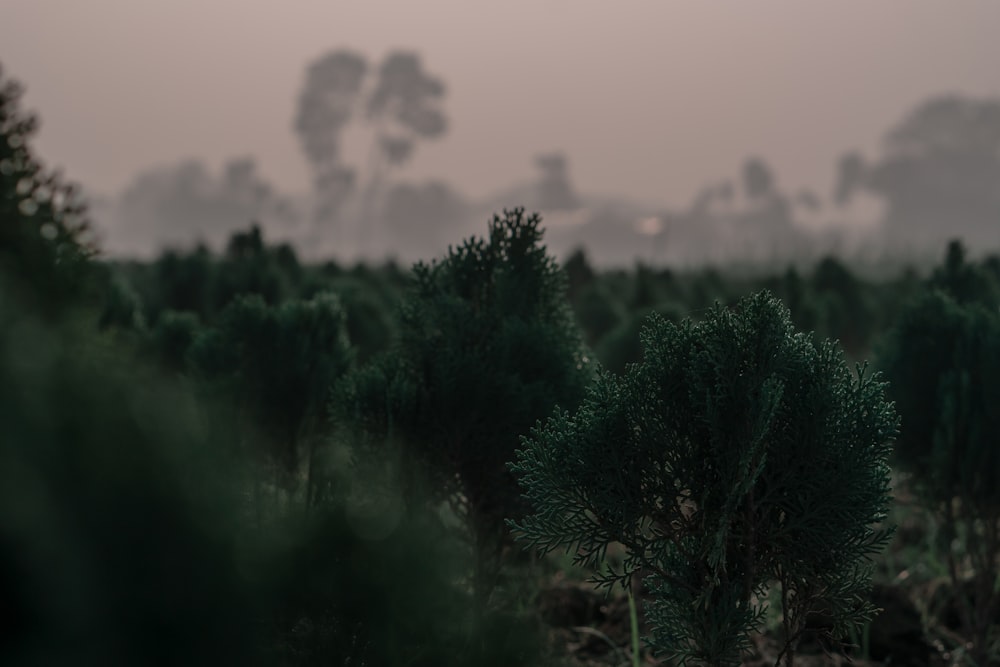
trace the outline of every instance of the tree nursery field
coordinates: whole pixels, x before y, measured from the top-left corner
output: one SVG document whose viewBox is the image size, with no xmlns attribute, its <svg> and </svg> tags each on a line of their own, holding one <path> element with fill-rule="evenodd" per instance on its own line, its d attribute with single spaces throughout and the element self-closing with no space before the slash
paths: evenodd
<svg viewBox="0 0 1000 667">
<path fill-rule="evenodd" d="M 498 212 L 481 233 L 411 267 L 300 261 L 293 246 L 269 243 L 251 222 L 222 249 L 167 250 L 147 261 L 111 261 L 89 239 L 85 207 L 72 187 L 40 166 L 30 147 L 35 122 L 18 107 L 18 87 L 0 81 L 0 592 L 6 620 L 0 634 L 0 663 L 7 665 L 840 665 L 1000 665 L 1000 256 L 972 260 L 958 240 L 941 249 L 939 266 L 872 277 L 832 255 L 809 266 L 745 272 L 724 266 L 680 271 L 639 264 L 627 270 L 595 269 L 582 249 L 561 262 L 546 249 L 542 217 L 518 207 Z"/>
</svg>

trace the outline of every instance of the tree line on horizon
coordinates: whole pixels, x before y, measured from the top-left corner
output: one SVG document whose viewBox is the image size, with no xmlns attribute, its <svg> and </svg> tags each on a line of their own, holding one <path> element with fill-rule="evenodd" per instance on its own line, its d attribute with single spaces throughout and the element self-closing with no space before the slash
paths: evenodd
<svg viewBox="0 0 1000 667">
<path fill-rule="evenodd" d="M 165 246 L 188 247 L 201 240 L 219 251 L 229 236 L 256 219 L 274 237 L 293 242 L 312 259 L 334 255 L 346 259 L 400 256 L 407 262 L 443 252 L 451 239 L 477 233 L 479 222 L 512 201 L 543 214 L 575 220 L 576 224 L 550 229 L 549 244 L 560 256 L 583 244 L 600 266 L 630 264 L 637 256 L 647 262 L 675 264 L 744 261 L 771 262 L 806 256 L 814 260 L 829 252 L 870 256 L 873 251 L 927 260 L 946 239 L 959 235 L 972 250 L 996 250 L 995 221 L 1000 212 L 996 191 L 1000 178 L 1000 100 L 952 95 L 934 96 L 910 110 L 886 132 L 880 156 L 871 158 L 856 150 L 845 152 L 835 166 L 835 181 L 826 195 L 807 189 L 788 191 L 763 156 L 748 155 L 736 177 L 707 184 L 684 206 L 664 210 L 643 204 L 590 197 L 573 185 L 568 156 L 560 149 L 534 156 L 535 176 L 507 192 L 479 201 L 464 196 L 445 180 L 411 181 L 403 171 L 423 143 L 447 138 L 446 83 L 425 68 L 418 52 L 393 50 L 376 64 L 361 53 L 342 49 L 323 54 L 306 67 L 292 124 L 311 175 L 309 192 L 285 193 L 271 184 L 254 158 L 234 155 L 217 174 L 196 158 L 144 170 L 120 193 L 97 201 L 107 247 L 118 255 L 149 255 Z M 881 220 L 852 220 L 851 204 L 862 197 L 882 204 Z M 344 149 L 348 137 L 361 138 L 368 156 L 359 162 Z"/>
</svg>

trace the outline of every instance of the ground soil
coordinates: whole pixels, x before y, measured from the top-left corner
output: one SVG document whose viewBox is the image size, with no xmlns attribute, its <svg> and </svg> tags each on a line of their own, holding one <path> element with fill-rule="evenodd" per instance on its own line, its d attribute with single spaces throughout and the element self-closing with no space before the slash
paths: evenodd
<svg viewBox="0 0 1000 667">
<path fill-rule="evenodd" d="M 946 646 L 962 642 L 957 636 L 938 636 L 949 631 L 932 622 L 930 630 L 922 612 L 912 598 L 913 592 L 900 586 L 876 585 L 872 592 L 872 601 L 883 611 L 872 621 L 866 640 L 866 654 L 859 645 L 839 650 L 816 639 L 804 639 L 798 650 L 795 663 L 798 667 L 904 665 L 911 667 L 943 667 L 963 664 L 962 651 L 947 651 Z M 623 595 L 607 596 L 585 583 L 560 581 L 542 589 L 535 601 L 537 612 L 546 626 L 554 663 L 565 667 L 624 666 L 631 665 L 631 640 L 627 598 Z M 754 654 L 744 663 L 745 667 L 768 667 L 775 664 L 783 644 L 776 633 L 763 633 L 753 638 Z M 640 664 L 651 666 L 669 664 L 652 656 L 646 648 L 640 648 Z"/>
</svg>

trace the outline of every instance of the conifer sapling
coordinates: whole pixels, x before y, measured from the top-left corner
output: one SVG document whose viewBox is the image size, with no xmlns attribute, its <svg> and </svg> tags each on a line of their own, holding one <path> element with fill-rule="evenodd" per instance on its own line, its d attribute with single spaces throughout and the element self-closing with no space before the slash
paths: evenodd
<svg viewBox="0 0 1000 667">
<path fill-rule="evenodd" d="M 507 539 L 506 517 L 522 515 L 525 508 L 516 482 L 507 467 L 522 434 L 556 406 L 576 407 L 593 373 L 565 295 L 565 277 L 542 243 L 541 218 L 518 207 L 492 219 L 487 238 L 472 238 L 455 247 L 441 261 L 414 266 L 415 282 L 400 309 L 400 339 L 388 353 L 355 375 L 335 405 L 339 419 L 351 432 L 355 444 L 387 450 L 398 444 L 400 485 L 409 505 L 429 496 L 434 501 L 449 500 L 471 536 L 475 561 L 474 589 L 483 608 L 498 577 L 500 557 Z"/>
<path fill-rule="evenodd" d="M 852 374 L 835 342 L 814 342 L 811 336 L 794 332 L 787 308 L 766 291 L 741 301 L 732 311 L 717 304 L 700 324 L 687 320 L 677 326 L 653 314 L 643 332 L 644 358 L 621 377 L 602 373 L 577 413 L 559 411 L 525 439 L 513 465 L 535 513 L 513 524 L 525 541 L 543 551 L 566 548 L 578 562 L 596 570 L 597 583 L 626 585 L 634 572 L 642 575 L 655 597 L 647 611 L 653 648 L 681 664 L 736 665 L 750 644 L 750 634 L 762 624 L 768 591 L 773 588 L 781 602 L 785 644 L 781 659 L 789 666 L 809 615 L 821 609 L 835 621 L 829 635 L 840 639 L 875 611 L 864 599 L 871 575 L 871 557 L 885 545 L 889 532 L 880 528 L 890 500 L 888 457 L 897 422 L 893 406 L 885 399 L 883 383 L 861 366 Z M 612 543 L 624 545 L 627 555 L 620 569 L 610 570 L 604 556 Z"/>
</svg>

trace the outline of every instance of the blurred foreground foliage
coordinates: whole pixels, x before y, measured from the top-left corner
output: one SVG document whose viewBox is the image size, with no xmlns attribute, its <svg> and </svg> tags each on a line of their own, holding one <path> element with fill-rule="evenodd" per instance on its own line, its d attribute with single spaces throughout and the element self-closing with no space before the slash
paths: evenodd
<svg viewBox="0 0 1000 667">
<path fill-rule="evenodd" d="M 247 439 L 276 448 L 292 441 L 279 436 L 293 422 L 312 418 L 254 393 L 253 386 L 297 396 L 299 390 L 252 368 L 242 378 L 217 386 L 192 373 L 171 377 L 144 358 L 144 347 L 127 348 L 131 339 L 95 332 L 99 312 L 44 320 L 21 292 L 14 298 L 5 287 L 0 294 L 0 416 L 5 426 L 0 445 L 0 593 L 9 622 L 0 633 L 0 663 L 21 665 L 76 664 L 281 664 L 466 665 L 474 632 L 500 664 L 527 663 L 531 635 L 501 619 L 475 630 L 467 620 L 468 592 L 456 583 L 467 568 L 452 537 L 433 512 L 402 514 L 371 491 L 359 474 L 326 480 L 341 489 L 323 499 L 306 497 L 274 469 L 288 472 L 289 461 L 247 456 Z M 261 303 L 251 300 L 235 304 L 254 316 Z M 232 422 L 250 404 L 253 416 Z M 303 308 L 321 308 L 322 297 Z M 317 389 L 317 407 L 326 394 Z"/>
<path fill-rule="evenodd" d="M 0 529 L 0 591 L 5 621 L 0 633 L 0 663 L 14 665 L 81 664 L 466 665 L 473 646 L 487 664 L 529 664 L 533 652 L 531 627 L 499 615 L 476 627 L 468 620 L 469 592 L 459 582 L 468 565 L 435 512 L 398 513 L 337 450 L 320 464 L 311 457 L 327 430 L 326 410 L 331 387 L 354 363 L 356 348 L 387 343 L 374 334 L 352 346 L 349 333 L 378 331 L 383 301 L 364 267 L 349 273 L 331 265 L 304 277 L 290 248 L 266 249 L 256 228 L 236 237 L 218 261 L 203 250 L 166 256 L 152 266 L 102 264 L 86 242 L 82 210 L 49 195 L 63 186 L 43 178 L 27 147 L 33 123 L 16 116 L 17 87 L 0 85 L 0 146 L 0 272 Z M 302 488 L 314 465 L 324 470 L 325 495 Z M 367 291 L 341 300 L 326 289 L 342 280 Z"/>
</svg>

